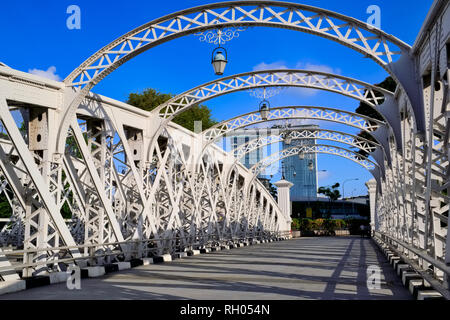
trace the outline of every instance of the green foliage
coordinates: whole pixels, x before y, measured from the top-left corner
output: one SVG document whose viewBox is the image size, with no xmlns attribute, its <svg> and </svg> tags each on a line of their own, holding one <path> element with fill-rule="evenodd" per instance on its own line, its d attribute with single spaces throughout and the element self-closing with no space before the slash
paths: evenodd
<svg viewBox="0 0 450 320">
<path fill-rule="evenodd" d="M 341 195 L 339 190 L 338 189 L 340 185 L 339 183 L 336 183 L 330 187 L 321 187 L 318 189 L 318 193 L 320 194 L 324 194 L 325 196 L 329 198 L 330 201 L 336 201 Z"/>
<path fill-rule="evenodd" d="M 317 219 L 316 218 L 313 222 L 314 229 L 318 230 L 322 230 L 324 226 L 325 223 L 325 219 L 321 218 Z"/>
<path fill-rule="evenodd" d="M 269 192 L 276 201 L 278 196 L 277 192 L 277 189 L 269 180 L 269 188 L 268 190 Z"/>
<path fill-rule="evenodd" d="M 298 218 L 293 218 L 292 221 L 291 226 L 291 230 L 300 230 L 300 222 Z"/>
<path fill-rule="evenodd" d="M 172 121 L 194 132 L 194 121 L 202 121 L 202 130 L 209 128 L 217 123 L 211 117 L 211 110 L 206 106 L 196 104 L 191 108 L 176 116 Z M 171 99 L 174 95 L 159 92 L 152 88 L 148 88 L 141 93 L 131 93 L 128 98 L 127 103 L 134 106 L 147 111 L 150 111 L 154 109 L 158 106 Z"/>
<path fill-rule="evenodd" d="M 346 222 L 341 219 L 324 219 L 320 218 L 314 220 L 305 218 L 301 219 L 294 218 L 292 224 L 292 230 L 300 230 L 303 236 L 314 236 L 314 230 L 320 231 L 324 231 L 326 235 L 335 235 L 335 230 L 342 229 L 346 227 Z"/>
<path fill-rule="evenodd" d="M 60 212 L 62 216 L 64 219 L 68 219 L 72 218 L 72 213 L 68 204 L 66 203 L 68 202 L 64 202 L 63 206 L 61 208 Z"/>
<path fill-rule="evenodd" d="M 337 220 L 334 220 L 337 229 L 343 229 L 347 227 L 347 224 L 345 220 L 339 219 L 335 219 Z"/>
<path fill-rule="evenodd" d="M 300 220 L 300 231 L 303 233 L 311 232 L 313 231 L 315 226 L 313 220 L 311 219 L 304 218 Z"/>
<path fill-rule="evenodd" d="M 0 195 L 0 218 L 8 218 L 11 216 L 12 212 L 12 210 L 7 199 L 7 198 L 3 191 Z"/>
</svg>

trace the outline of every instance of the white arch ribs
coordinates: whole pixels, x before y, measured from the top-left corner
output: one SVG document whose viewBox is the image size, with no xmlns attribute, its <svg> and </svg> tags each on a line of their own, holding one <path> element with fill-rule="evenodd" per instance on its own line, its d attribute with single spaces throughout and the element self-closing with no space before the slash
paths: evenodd
<svg viewBox="0 0 450 320">
<path fill-rule="evenodd" d="M 358 148 L 368 153 L 370 153 L 380 146 L 378 143 L 353 135 L 341 132 L 331 130 L 319 129 L 305 129 L 293 130 L 287 134 L 281 131 L 278 133 L 272 133 L 266 136 L 262 136 L 252 140 L 247 143 L 243 144 L 231 151 L 235 158 L 238 159 L 242 158 L 245 154 L 250 153 L 264 146 L 271 144 L 283 142 L 285 140 L 285 136 L 289 136 L 293 140 L 305 139 L 326 140 L 333 141 L 346 144 L 352 147 Z"/>
<path fill-rule="evenodd" d="M 290 107 L 283 107 L 271 109 L 267 120 L 263 120 L 259 112 L 254 112 L 222 122 L 202 132 L 206 141 L 212 141 L 234 130 L 266 121 L 294 118 L 324 120 L 344 124 L 369 132 L 375 131 L 379 127 L 385 125 L 384 122 L 370 118 L 354 113 L 331 108 L 304 106 L 294 106 Z"/>
<path fill-rule="evenodd" d="M 67 77 L 64 81 L 68 86 L 82 87 L 88 84 L 94 85 L 119 66 L 133 57 L 150 48 L 159 44 L 184 35 L 227 26 L 269 26 L 301 31 L 315 34 L 341 43 L 366 55 L 384 67 L 393 61 L 394 57 L 400 55 L 402 51 L 409 52 L 410 47 L 398 39 L 378 29 L 369 29 L 366 23 L 327 10 L 299 4 L 270 1 L 233 1 L 206 5 L 181 11 L 155 20 L 136 28 L 107 45 L 90 57 Z"/>
<path fill-rule="evenodd" d="M 358 80 L 328 73 L 306 70 L 266 70 L 245 73 L 223 78 L 218 80 L 207 83 L 179 95 L 158 107 L 153 112 L 165 119 L 171 119 L 178 114 L 186 110 L 194 105 L 221 95 L 232 92 L 261 87 L 303 87 L 329 91 L 344 95 L 364 102 L 374 108 L 382 104 L 386 96 L 393 97 L 393 93 L 383 89 Z"/>
<path fill-rule="evenodd" d="M 288 148 L 276 153 L 274 153 L 260 161 L 251 168 L 251 171 L 256 175 L 265 168 L 269 166 L 273 163 L 288 157 L 298 155 L 299 152 L 306 153 L 318 153 L 329 154 L 339 156 L 350 160 L 355 162 L 359 164 L 368 170 L 374 169 L 377 165 L 373 162 L 367 158 L 361 155 L 347 149 L 339 147 L 327 145 L 316 144 L 314 145 L 310 145 L 296 146 Z"/>
</svg>

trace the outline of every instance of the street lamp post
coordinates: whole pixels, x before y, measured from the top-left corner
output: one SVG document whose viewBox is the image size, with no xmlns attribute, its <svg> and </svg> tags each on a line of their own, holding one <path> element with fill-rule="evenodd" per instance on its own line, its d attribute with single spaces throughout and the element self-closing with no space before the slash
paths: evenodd
<svg viewBox="0 0 450 320">
<path fill-rule="evenodd" d="M 355 181 L 360 179 L 358 178 L 354 178 L 345 180 L 344 181 L 342 184 L 342 193 L 343 209 L 343 215 L 345 212 L 345 206 L 344 197 L 345 191 L 344 186 L 346 182 L 351 181 Z"/>
<path fill-rule="evenodd" d="M 308 193 L 308 207 L 310 207 L 310 197 Z M 316 190 L 316 198 L 315 196 L 316 200 L 315 198 L 316 207 L 317 209 L 317 188 Z M 316 172 L 327 172 L 327 170 L 319 170 Z M 311 210 L 312 212 L 312 207 Z"/>
<path fill-rule="evenodd" d="M 354 213 L 355 212 L 354 207 L 354 198 L 353 200 L 354 196 L 354 192 L 357 190 L 355 189 L 353 189 L 352 192 L 352 197 L 351 195 L 352 201 L 352 213 Z"/>
<path fill-rule="evenodd" d="M 344 199 L 344 195 L 345 191 L 344 186 L 346 182 L 351 181 L 355 181 L 360 179 L 358 178 L 354 178 L 345 180 L 344 181 L 342 185 L 342 199 Z"/>
</svg>

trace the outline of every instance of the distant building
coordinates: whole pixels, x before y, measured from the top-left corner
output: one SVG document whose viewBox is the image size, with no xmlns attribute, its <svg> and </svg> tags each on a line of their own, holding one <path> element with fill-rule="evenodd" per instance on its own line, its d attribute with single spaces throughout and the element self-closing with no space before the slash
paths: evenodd
<svg viewBox="0 0 450 320">
<path fill-rule="evenodd" d="M 355 202 L 344 200 L 338 200 L 330 202 L 327 198 L 319 197 L 312 201 L 296 201 L 292 203 L 292 217 L 297 218 L 310 218 L 314 219 L 321 218 L 344 219 L 370 219 L 370 208 L 368 202 L 357 201 Z M 309 210 L 310 214 L 307 214 Z"/>
<path fill-rule="evenodd" d="M 251 128 L 247 129 L 242 129 L 234 131 L 229 134 L 224 138 L 222 147 L 227 151 L 235 150 L 235 154 L 237 148 L 255 139 L 256 139 L 273 134 L 278 134 L 279 129 L 265 128 Z M 280 144 L 270 144 L 265 147 L 259 148 L 251 152 L 247 153 L 241 158 L 239 160 L 245 167 L 250 168 L 274 152 L 278 152 L 280 148 Z M 265 177 L 275 174 L 278 170 L 278 166 L 274 164 L 275 171 L 269 168 L 261 173 L 259 177 Z"/>
<path fill-rule="evenodd" d="M 285 169 L 283 173 L 286 180 L 294 184 L 294 185 L 290 190 L 291 201 L 296 201 L 315 200 L 317 196 L 317 187 L 318 183 L 317 170 L 317 154 L 315 153 L 304 154 L 301 160 L 298 156 L 289 157 L 283 160 L 285 164 L 281 167 Z M 298 139 L 296 140 L 292 140 L 288 146 L 285 142 L 282 143 L 283 149 L 295 146 L 304 145 L 313 145 L 316 143 L 316 139 Z M 318 125 L 300 125 L 296 126 L 289 126 L 288 131 L 313 129 L 318 129 Z"/>
<path fill-rule="evenodd" d="M 344 198 L 345 201 L 350 202 L 362 204 L 369 204 L 369 196 L 367 195 L 363 195 L 365 196 L 359 196 Z"/>
<path fill-rule="evenodd" d="M 281 167 L 281 170 L 286 180 L 294 184 L 290 191 L 291 201 L 315 200 L 317 196 L 317 155 L 314 153 L 304 155 L 302 160 L 298 156 L 294 156 L 283 159 Z M 255 139 L 273 134 L 278 134 L 281 132 L 288 132 L 296 130 L 318 129 L 318 125 L 298 125 L 294 126 L 290 125 L 284 126 L 276 125 L 270 128 L 254 128 L 237 130 L 227 135 L 223 141 L 223 148 L 228 151 L 235 150 L 239 147 Z M 271 144 L 266 147 L 257 149 L 240 158 L 240 162 L 249 169 L 251 167 L 271 154 L 293 146 L 304 145 L 313 145 L 316 143 L 315 139 L 298 139 L 292 140 L 289 145 L 284 142 L 276 144 Z M 280 171 L 280 164 L 277 163 L 263 171 L 258 178 L 268 178 L 268 176 L 273 175 Z"/>
</svg>

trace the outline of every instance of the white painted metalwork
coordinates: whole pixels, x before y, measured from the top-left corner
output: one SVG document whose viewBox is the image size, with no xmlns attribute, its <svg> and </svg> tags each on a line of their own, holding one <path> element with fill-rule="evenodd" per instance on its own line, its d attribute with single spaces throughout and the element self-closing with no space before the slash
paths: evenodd
<svg viewBox="0 0 450 320">
<path fill-rule="evenodd" d="M 320 153 L 333 155 L 348 159 L 360 165 L 369 171 L 374 170 L 377 166 L 377 164 L 366 157 L 359 154 L 353 151 L 343 148 L 335 146 L 330 145 L 314 144 L 309 145 L 300 145 L 287 148 L 284 149 L 279 152 L 274 153 L 259 162 L 250 168 L 250 169 L 256 177 L 263 169 L 278 161 L 291 156 L 296 156 L 300 153 L 308 154 L 311 153 Z"/>
<path fill-rule="evenodd" d="M 235 149 L 231 150 L 230 153 L 234 155 L 238 159 L 242 158 L 245 155 L 268 145 L 282 142 L 288 137 L 292 140 L 300 140 L 304 139 L 309 140 L 313 139 L 316 140 L 325 140 L 337 142 L 348 145 L 363 151 L 369 154 L 374 151 L 377 147 L 381 147 L 378 143 L 353 135 L 342 132 L 317 128 L 318 129 L 292 129 L 288 131 L 281 131 L 277 133 L 273 133 L 272 130 L 270 135 L 264 135 L 241 145 Z"/>
<path fill-rule="evenodd" d="M 95 265 L 249 239 L 276 237 L 289 230 L 291 217 L 282 211 L 265 187 L 255 177 L 257 171 L 270 162 L 299 152 L 321 152 L 350 159 L 370 170 L 375 179 L 368 183 L 376 236 L 398 250 L 436 283 L 448 288 L 448 264 L 450 260 L 448 229 L 450 179 L 449 160 L 450 75 L 449 62 L 450 9 L 448 1 L 436 0 L 414 46 L 410 46 L 378 29 L 369 28 L 366 23 L 329 11 L 294 3 L 250 0 L 210 4 L 182 11 L 154 20 L 123 35 L 90 57 L 61 82 L 51 80 L 15 70 L 0 62 L 0 192 L 11 209 L 12 214 L 0 230 L 0 250 L 5 257 L 22 257 L 18 263 L 1 263 L 0 281 L 8 279 L 12 268 L 26 276 L 56 272 L 66 264 Z M 395 94 L 354 79 L 326 73 L 306 70 L 270 70 L 249 72 L 212 81 L 180 94 L 150 113 L 89 91 L 122 64 L 148 49 L 185 35 L 252 26 L 273 27 L 306 32 L 333 40 L 365 55 L 383 67 L 398 84 Z M 306 106 L 271 108 L 266 121 L 289 119 L 305 119 L 330 121 L 368 132 L 374 139 L 370 141 L 346 133 L 327 130 L 291 132 L 293 139 L 312 138 L 346 144 L 366 152 L 367 157 L 337 146 L 324 145 L 297 146 L 272 155 L 250 171 L 243 167 L 232 154 L 228 154 L 211 142 L 234 130 L 262 122 L 259 112 L 242 115 L 221 123 L 199 134 L 192 133 L 171 122 L 174 116 L 203 101 L 237 91 L 286 87 L 304 87 L 334 92 L 362 101 L 377 110 L 384 118 L 380 121 L 338 109 Z M 266 144 L 281 141 L 282 135 L 272 135 L 251 142 L 235 151 L 238 157 Z M 71 217 L 64 220 L 62 212 L 68 213 Z"/>
</svg>

